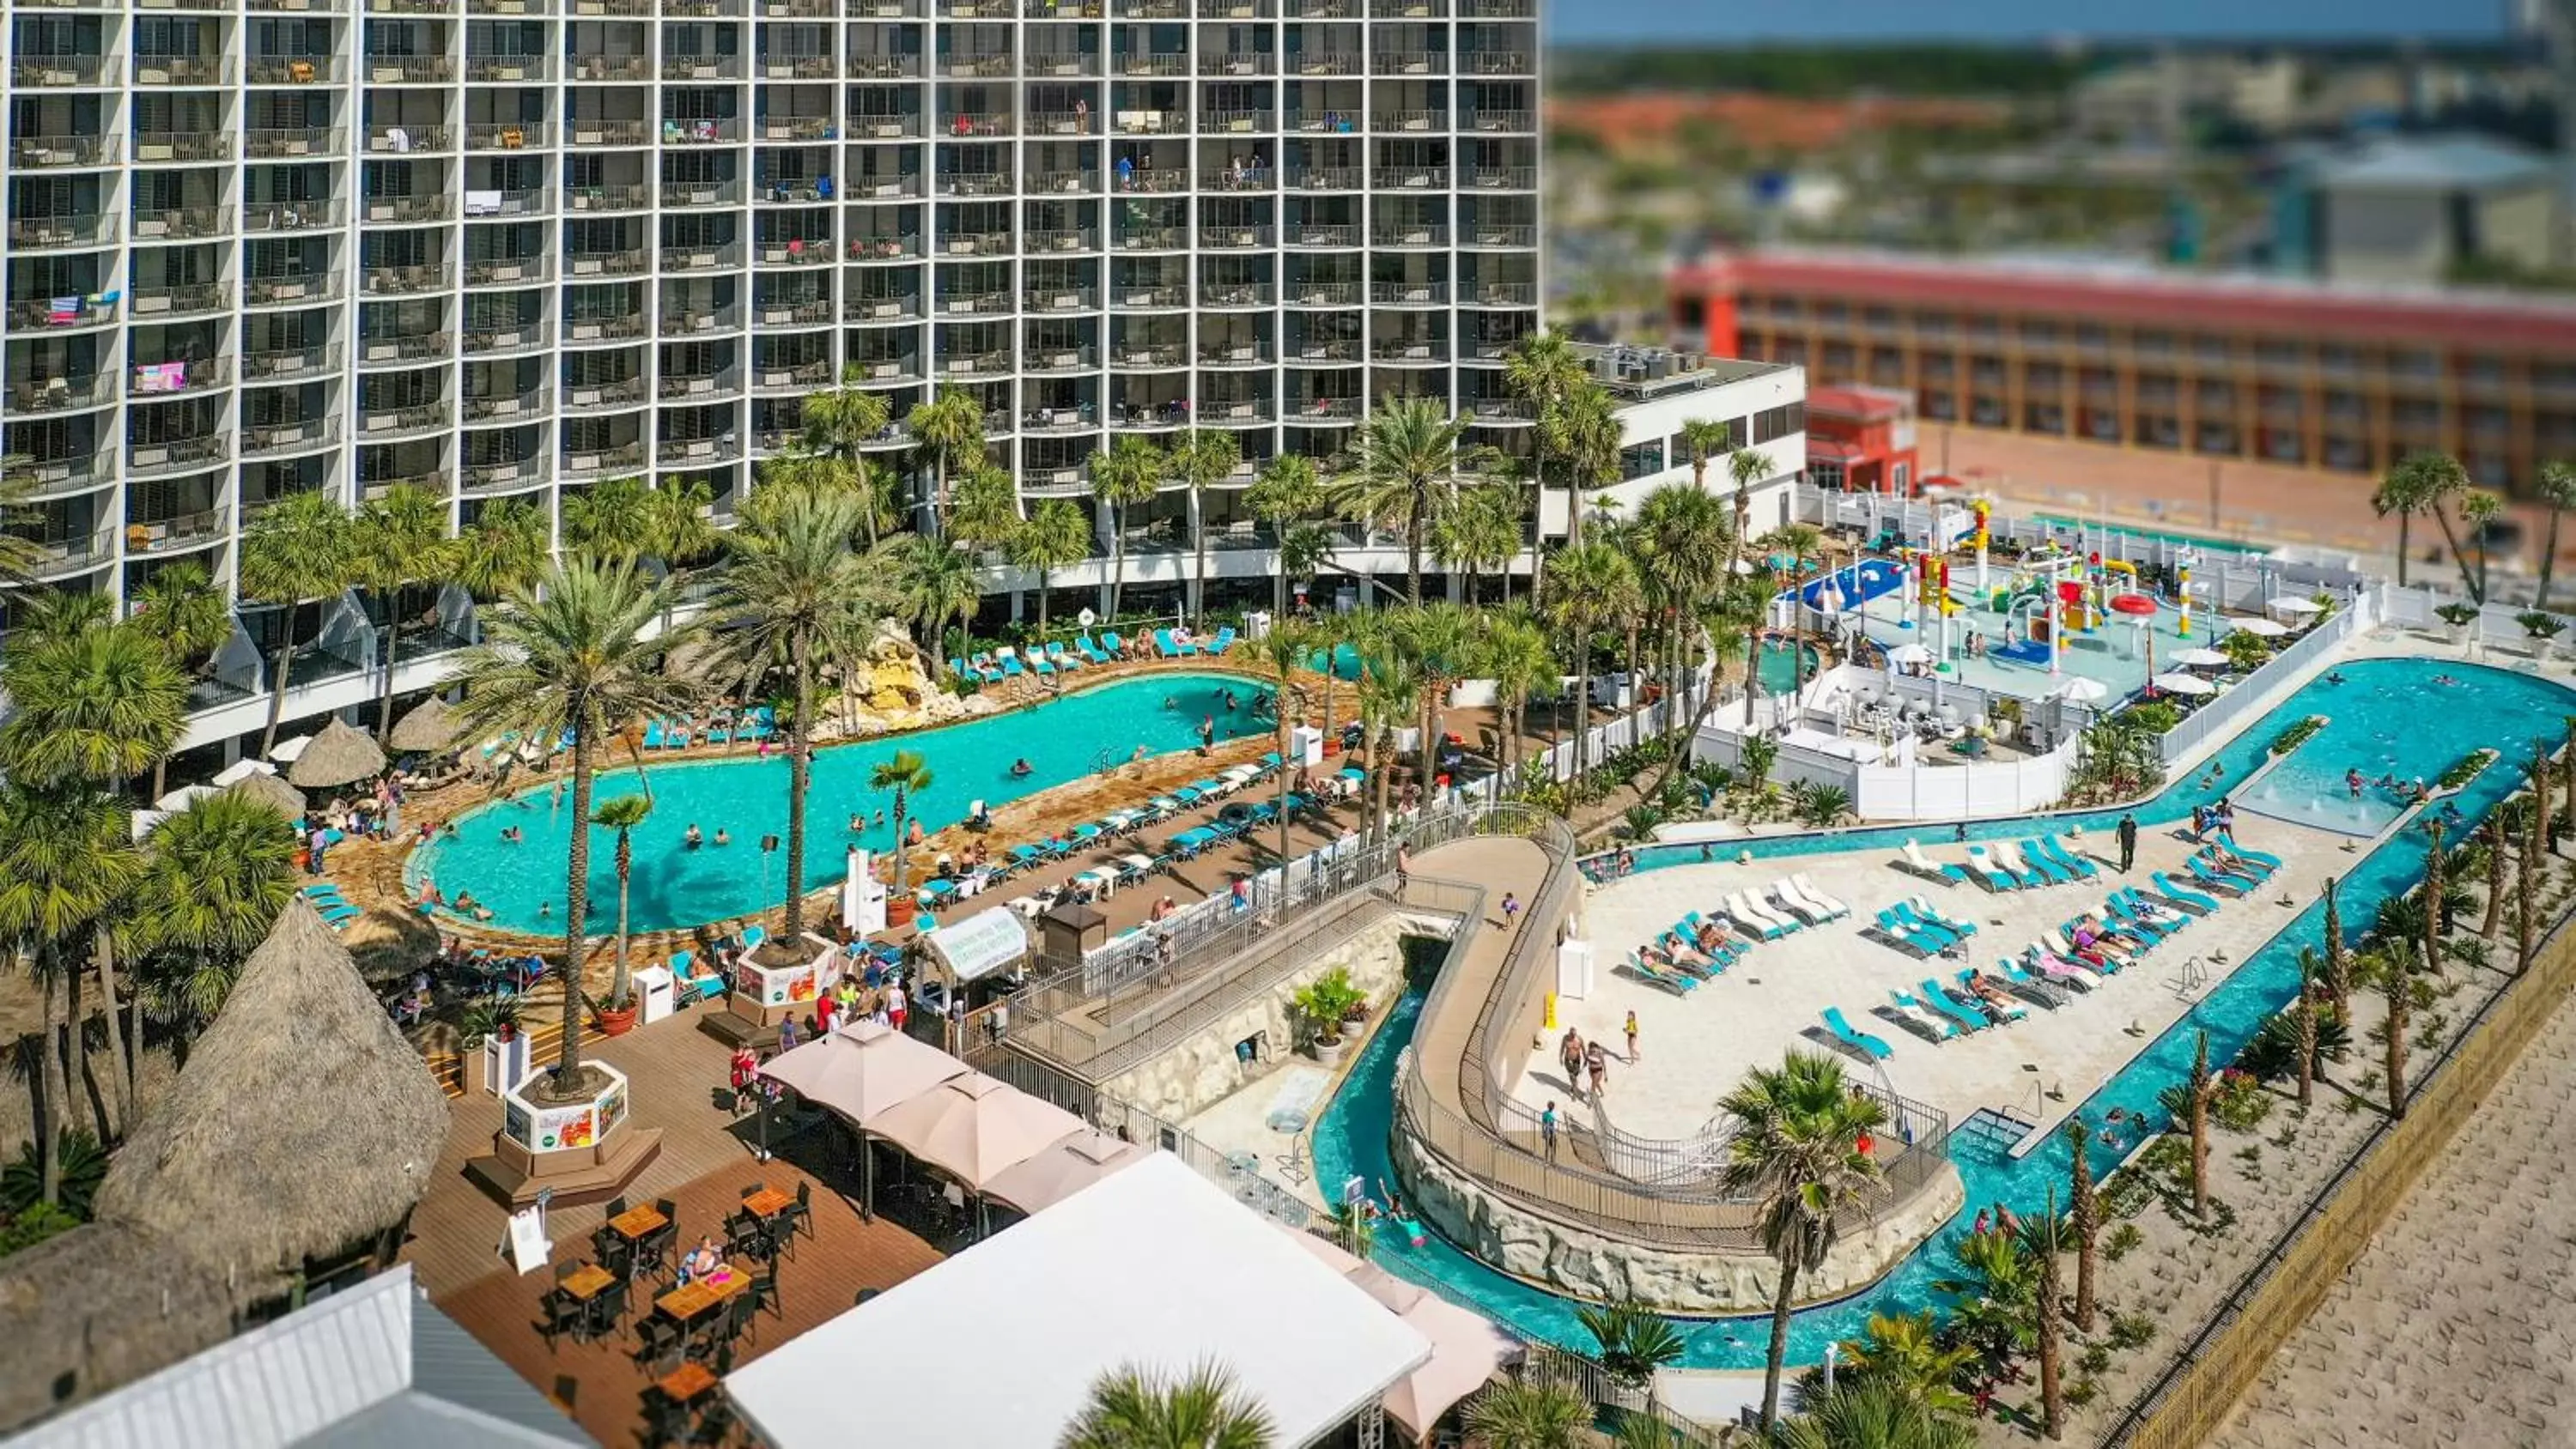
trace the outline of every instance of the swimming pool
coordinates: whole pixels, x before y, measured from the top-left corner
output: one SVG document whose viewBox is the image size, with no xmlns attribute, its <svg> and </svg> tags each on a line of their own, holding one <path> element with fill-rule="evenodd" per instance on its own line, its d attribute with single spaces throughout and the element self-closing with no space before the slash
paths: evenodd
<svg viewBox="0 0 2576 1449">
<path fill-rule="evenodd" d="M 2183 818 L 2259 768 L 2279 730 L 2312 713 L 2330 717 L 2298 753 L 2329 763 L 2387 746 L 2408 776 L 2435 778 L 2479 744 L 2504 748 L 2508 757 L 2473 780 L 2455 800 L 2465 816 L 2480 818 L 2518 785 L 2530 737 L 2557 735 L 2571 692 L 2536 677 L 2424 660 L 2390 659 L 2345 664 L 2342 684 L 2315 680 L 2240 734 L 2218 754 L 2224 776 L 2196 772 L 2134 810 L 2143 825 Z M 2163 1120 L 2156 1095 L 2188 1073 L 2198 1031 L 2207 1030 L 2214 1060 L 2232 1059 L 2263 1019 L 2288 1002 L 2296 990 L 2298 948 L 2322 943 L 2322 904 L 2314 902 L 2080 1106 L 2097 1125 L 2113 1107 Z M 1400 1002 L 1312 1130 L 1317 1182 L 1340 1182 L 1356 1172 L 1377 1184 L 1393 1175 L 1388 1152 L 1397 1057 L 1411 1039 L 1420 999 Z M 1375 1255 L 1385 1267 L 1531 1336 L 1577 1348 L 1590 1345 L 1570 1300 L 1497 1273 L 1434 1234 L 1419 1248 L 1382 1234 Z M 1970 1213 L 1963 1211 L 1869 1291 L 1792 1316 L 1789 1361 L 1816 1363 L 1827 1343 L 1859 1336 L 1872 1311 L 1909 1312 L 1939 1304 L 1932 1280 L 1946 1274 Z M 1954 1132 L 1950 1153 L 1976 1208 L 2000 1201 L 2028 1214 L 2066 1181 L 2071 1161 L 2062 1139 L 2052 1136 L 2019 1160 Z M 2343 919 L 2367 922 L 2380 901 L 2413 885 L 2421 873 L 2422 839 L 2409 831 L 2359 858 L 2343 877 Z M 1686 1344 L 1682 1367 L 1703 1369 L 1760 1369 L 1767 1343 L 1767 1316 L 1674 1321 Z M 1868 849 L 1894 850 L 1924 829 L 1916 825 L 1727 843 L 1761 858 Z M 1637 870 L 1701 863 L 1701 846 L 1638 850 Z M 1971 824 L 1970 839 L 2019 838 L 2032 829 L 2027 818 Z M 2422 727 L 2427 692 L 2443 690 L 2448 732 Z M 2060 824 L 2107 831 L 2121 811 L 2056 816 Z M 2429 678 L 2445 671 L 2460 683 L 2434 687 Z"/>
<path fill-rule="evenodd" d="M 891 820 L 873 823 L 891 799 L 867 785 L 872 768 L 899 750 L 919 751 L 935 775 L 931 787 L 912 796 L 908 809 L 930 831 L 965 818 L 978 798 L 993 808 L 1125 762 L 1140 744 L 1156 755 L 1195 747 L 1201 721 L 1215 720 L 1220 741 L 1275 731 L 1271 720 L 1252 711 L 1259 684 L 1242 676 L 1188 671 L 1121 680 L 977 720 L 817 750 L 809 786 L 807 889 L 838 880 L 846 847 L 889 850 L 895 843 Z M 651 790 L 654 812 L 634 833 L 630 923 L 636 931 L 681 928 L 758 913 L 785 901 L 784 857 L 758 848 L 763 835 L 786 833 L 789 766 L 782 751 L 762 759 L 747 752 L 739 757 L 652 765 L 641 784 L 631 766 L 599 773 L 593 794 L 599 800 Z M 548 783 L 468 812 L 456 821 L 457 832 L 415 851 L 405 879 L 433 878 L 450 897 L 465 888 L 493 912 L 492 927 L 533 933 L 559 929 L 570 838 L 569 807 Z M 590 887 L 594 929 L 608 930 L 615 889 L 612 833 L 593 826 Z M 693 823 L 710 843 L 722 828 L 732 844 L 688 850 L 683 837 Z M 500 831 L 515 826 L 525 834 L 519 843 L 503 842 Z M 863 811 L 868 827 L 852 833 L 848 819 Z M 1032 769 L 1024 779 L 1009 773 L 1024 758 Z M 1232 713 L 1223 704 L 1227 689 L 1239 700 Z"/>
<path fill-rule="evenodd" d="M 2035 521 L 2059 529 L 2076 530 L 2091 538 L 2107 531 L 2110 535 L 2156 542 L 2173 547 L 2189 547 L 2205 552 L 2260 558 L 2272 552 L 2268 546 L 2258 543 L 2218 538 L 2204 534 L 2172 529 L 2142 528 L 2118 524 L 2108 525 L 2064 515 L 2042 513 L 2034 515 Z"/>
<path fill-rule="evenodd" d="M 1803 655 L 1804 678 L 1812 681 L 1821 671 L 1819 650 L 1811 644 L 1792 648 L 1789 639 L 1776 635 L 1766 636 L 1759 657 L 1758 676 L 1762 692 L 1767 696 L 1784 697 L 1794 693 L 1800 685 L 1800 662 Z"/>
</svg>

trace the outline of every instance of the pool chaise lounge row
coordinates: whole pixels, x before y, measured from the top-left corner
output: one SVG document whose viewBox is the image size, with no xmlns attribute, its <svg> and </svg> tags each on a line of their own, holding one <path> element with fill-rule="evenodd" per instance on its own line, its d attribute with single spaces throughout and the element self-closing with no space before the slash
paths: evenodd
<svg viewBox="0 0 2576 1449">
<path fill-rule="evenodd" d="M 1979 929 L 1974 922 L 1946 916 L 1920 897 L 1907 897 L 1878 912 L 1872 926 L 1864 927 L 1861 934 L 1919 957 L 1935 956 L 1960 946 Z"/>
<path fill-rule="evenodd" d="M 2098 878 L 2098 864 L 2051 835 L 2026 838 L 2017 843 L 2018 863 L 2006 860 L 1999 852 L 1977 843 L 1966 847 L 1967 864 L 1937 861 L 1927 856 L 1916 840 L 1906 840 L 1896 867 L 1913 875 L 1951 885 L 1974 882 L 1996 893 Z"/>
<path fill-rule="evenodd" d="M 1039 865 L 1065 859 L 1075 851 L 1117 839 L 1133 837 L 1151 825 L 1256 783 L 1281 767 L 1281 757 L 1274 750 L 1253 764 L 1235 766 L 1134 808 L 1113 812 L 1100 820 L 1076 825 L 1055 838 L 1012 846 L 986 872 L 985 887 L 995 886 Z M 1265 801 L 1252 806 L 1242 822 L 1215 822 L 1178 833 L 1163 857 L 1143 857 L 1159 867 L 1174 859 L 1189 860 L 1210 846 L 1277 819 L 1278 803 Z M 966 882 L 944 878 L 925 882 L 915 895 L 924 908 L 936 908 L 963 897 Z M 1322 803 L 1293 793 L 1286 802 L 1292 815 Z"/>
<path fill-rule="evenodd" d="M 712 719 L 702 727 L 689 720 L 658 717 L 647 723 L 641 741 L 643 749 L 685 749 L 696 743 L 719 744 L 770 739 L 778 732 L 774 710 L 768 706 L 756 706 L 723 721 Z"/>
</svg>

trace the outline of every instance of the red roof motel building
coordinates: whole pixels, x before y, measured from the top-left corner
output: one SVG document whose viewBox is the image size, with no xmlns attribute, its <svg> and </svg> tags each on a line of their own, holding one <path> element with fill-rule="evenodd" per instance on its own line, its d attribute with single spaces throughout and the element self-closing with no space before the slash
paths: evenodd
<svg viewBox="0 0 2576 1449">
<path fill-rule="evenodd" d="M 2556 297 L 2335 287 L 2235 276 L 2177 274 L 2138 267 L 1980 262 L 1853 253 L 1770 251 L 1713 257 L 1672 274 L 1669 315 L 1678 341 L 1713 354 L 1804 365 L 1812 385 L 1810 470 L 1869 464 L 1863 440 L 1813 426 L 1836 392 L 1857 387 L 1910 398 L 1921 419 L 2040 436 L 2375 475 L 2409 452 L 2435 450 L 2458 456 L 2478 484 L 2526 496 L 2542 461 L 2576 458 L 2576 304 Z"/>
</svg>

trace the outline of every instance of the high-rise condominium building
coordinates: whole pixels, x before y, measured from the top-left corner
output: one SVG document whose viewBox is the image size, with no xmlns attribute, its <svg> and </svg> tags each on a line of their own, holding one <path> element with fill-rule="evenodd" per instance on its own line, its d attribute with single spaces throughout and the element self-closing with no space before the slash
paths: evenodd
<svg viewBox="0 0 2576 1449">
<path fill-rule="evenodd" d="M 1140 547 L 1198 532 L 1257 543 L 1240 491 L 1271 455 L 1338 453 L 1372 399 L 1423 395 L 1478 418 L 1475 440 L 1525 451 L 1527 423 L 1502 386 L 1502 352 L 1539 323 L 1538 0 L 22 0 L 9 8 L 5 452 L 39 490 L 32 519 L 53 583 L 130 595 L 154 570 L 189 559 L 227 580 L 245 521 L 288 494 L 318 489 L 354 503 L 407 480 L 447 498 L 460 526 L 507 498 L 545 507 L 609 477 L 703 486 L 720 521 L 754 485 L 756 462 L 798 436 L 803 395 L 846 378 L 883 395 L 898 419 L 876 446 L 913 467 L 903 413 L 951 386 L 980 403 L 992 453 L 1029 497 L 1089 499 L 1088 460 L 1127 432 L 1162 440 L 1194 424 L 1236 433 L 1244 466 L 1204 495 L 1171 488 L 1123 518 Z M 363 599 L 324 603 L 316 687 L 373 648 Z M 284 611 L 251 608 L 227 678 L 256 694 L 260 648 Z M 457 618 L 425 593 L 404 608 Z"/>
</svg>

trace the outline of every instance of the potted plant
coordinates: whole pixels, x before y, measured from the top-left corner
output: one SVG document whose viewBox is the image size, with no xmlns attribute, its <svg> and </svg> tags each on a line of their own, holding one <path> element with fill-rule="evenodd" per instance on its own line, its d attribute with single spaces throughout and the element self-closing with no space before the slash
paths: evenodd
<svg viewBox="0 0 2576 1449">
<path fill-rule="evenodd" d="M 2545 660 L 2549 657 L 2553 641 L 2565 628 L 2564 623 L 2555 616 L 2544 611 L 2530 610 L 2516 615 L 2516 621 L 2531 639 L 2534 658 Z"/>
<path fill-rule="evenodd" d="M 615 832 L 615 871 L 618 893 L 612 986 L 608 1000 L 595 1008 L 602 1032 L 609 1037 L 621 1036 L 634 1028 L 640 1008 L 633 997 L 632 978 L 629 963 L 629 900 L 632 864 L 631 830 L 648 816 L 653 804 L 647 795 L 625 795 L 606 800 L 595 809 L 589 822 Z"/>
<path fill-rule="evenodd" d="M 517 1031 L 518 1008 L 515 999 L 494 997 L 478 1001 L 465 1008 L 458 1023 L 460 1045 L 467 1051 L 477 1050 L 489 1039 L 496 1038 L 505 1043 L 514 1039 Z"/>
<path fill-rule="evenodd" d="M 1339 1060 L 1344 1040 L 1344 1027 L 1354 1010 L 1365 1010 L 1365 995 L 1352 985 L 1346 968 L 1335 967 L 1296 992 L 1292 1002 L 1309 1027 L 1313 1052 L 1319 1062 L 1331 1063 Z"/>
</svg>

